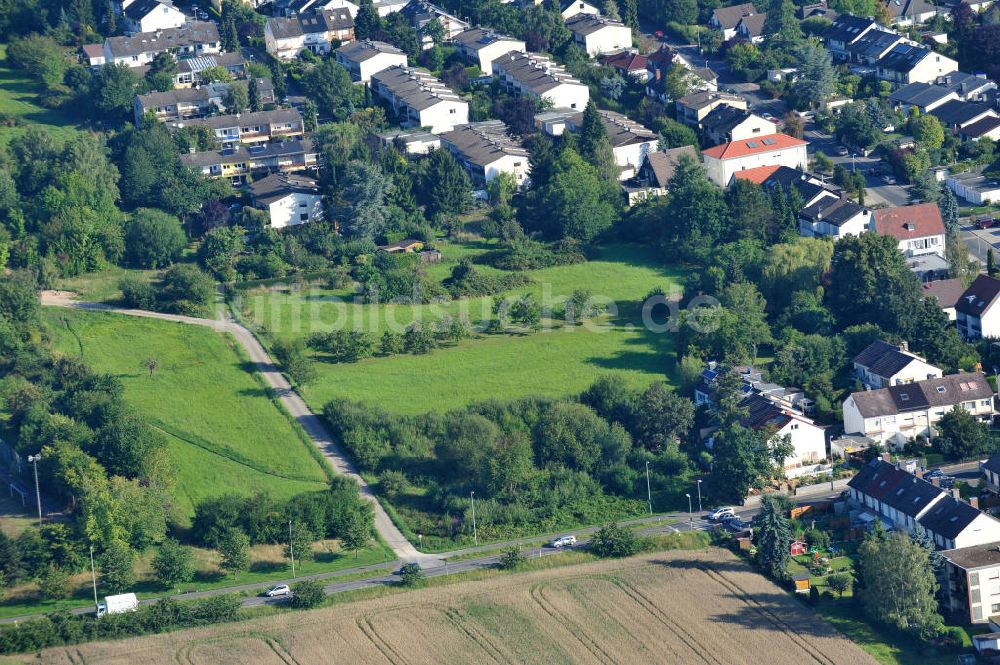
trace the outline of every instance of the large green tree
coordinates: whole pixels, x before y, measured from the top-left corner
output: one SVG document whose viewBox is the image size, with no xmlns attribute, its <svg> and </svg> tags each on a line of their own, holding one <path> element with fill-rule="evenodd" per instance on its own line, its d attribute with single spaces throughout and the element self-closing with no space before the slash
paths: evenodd
<svg viewBox="0 0 1000 665">
<path fill-rule="evenodd" d="M 977 420 L 965 409 L 957 404 L 953 409 L 944 415 L 938 422 L 937 426 L 938 434 L 934 437 L 933 444 L 939 451 L 949 459 L 960 460 L 991 452 L 996 447 L 987 426 Z"/>
<path fill-rule="evenodd" d="M 454 216 L 464 211 L 471 203 L 471 183 L 467 173 L 448 150 L 441 149 L 432 151 L 426 162 L 422 182 L 422 196 L 424 200 L 428 217 L 432 219 L 439 216 Z"/>
<path fill-rule="evenodd" d="M 338 121 L 345 121 L 354 111 L 354 87 L 349 73 L 332 58 L 328 58 L 308 70 L 302 78 L 302 83 L 308 96 L 315 101 L 321 114 L 331 116 Z"/>
<path fill-rule="evenodd" d="M 762 490 L 770 483 L 783 475 L 781 462 L 794 451 L 791 444 L 783 438 L 774 438 L 767 430 L 749 429 L 737 424 L 731 424 L 717 431 L 714 436 L 712 449 L 713 463 L 710 481 L 714 496 L 724 500 L 741 501 L 748 495 L 751 489 Z"/>
<path fill-rule="evenodd" d="M 146 208 L 139 208 L 127 224 L 125 231 L 125 258 L 132 267 L 151 269 L 166 267 L 178 259 L 187 242 L 180 220 L 173 216 L 158 210 Z"/>
<path fill-rule="evenodd" d="M 341 197 L 344 202 L 340 214 L 342 231 L 350 238 L 373 240 L 379 237 L 385 228 L 388 212 L 386 198 L 393 190 L 392 180 L 384 174 L 377 164 L 359 161 L 350 163 L 345 176 Z"/>
<path fill-rule="evenodd" d="M 711 252 L 712 247 L 724 233 L 728 212 L 724 193 L 709 180 L 704 170 L 697 160 L 687 155 L 681 155 L 674 175 L 668 184 L 669 196 L 664 211 L 661 242 L 663 252 L 667 255 L 689 260 L 706 259 Z"/>
<path fill-rule="evenodd" d="M 695 411 L 693 401 L 668 388 L 665 382 L 654 382 L 640 395 L 635 406 L 634 423 L 634 432 L 637 444 L 657 453 L 662 452 L 686 438 L 694 420 Z"/>
<path fill-rule="evenodd" d="M 773 494 L 765 494 L 761 500 L 761 507 L 758 524 L 754 536 L 754 541 L 757 548 L 756 559 L 769 576 L 777 580 L 782 580 L 787 577 L 790 558 L 790 547 L 792 540 L 791 526 L 786 515 L 786 501 L 780 496 Z"/>
<path fill-rule="evenodd" d="M 801 104 L 811 107 L 819 105 L 834 93 L 837 80 L 836 72 L 833 66 L 831 58 L 826 48 L 811 42 L 805 42 L 797 47 L 795 51 L 796 65 L 798 69 L 797 76 L 792 87 L 792 92 Z"/>
<path fill-rule="evenodd" d="M 588 242 L 612 226 L 616 212 L 607 201 L 597 170 L 589 164 L 572 148 L 564 148 L 557 156 L 552 166 L 553 172 L 544 185 L 535 191 L 540 209 L 547 212 L 543 226 L 552 237 L 571 238 Z"/>
</svg>

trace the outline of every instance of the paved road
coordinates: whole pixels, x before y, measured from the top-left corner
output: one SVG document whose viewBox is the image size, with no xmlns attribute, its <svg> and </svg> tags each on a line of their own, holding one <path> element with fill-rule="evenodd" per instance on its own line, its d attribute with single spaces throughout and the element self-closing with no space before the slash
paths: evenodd
<svg viewBox="0 0 1000 665">
<path fill-rule="evenodd" d="M 303 428 L 313 442 L 337 473 L 351 477 L 358 482 L 362 496 L 373 504 L 375 519 L 375 529 L 392 550 L 396 556 L 405 561 L 419 561 L 423 567 L 433 567 L 441 564 L 438 557 L 419 553 L 395 525 L 377 500 L 371 488 L 357 472 L 348 458 L 334 441 L 320 418 L 312 412 L 301 397 L 292 387 L 252 332 L 231 318 L 208 319 L 117 307 L 98 303 L 75 301 L 70 293 L 44 290 L 41 297 L 42 305 L 76 309 L 104 311 L 133 316 L 204 326 L 233 335 L 243 347 L 258 371 L 273 390 L 283 405 Z"/>
</svg>

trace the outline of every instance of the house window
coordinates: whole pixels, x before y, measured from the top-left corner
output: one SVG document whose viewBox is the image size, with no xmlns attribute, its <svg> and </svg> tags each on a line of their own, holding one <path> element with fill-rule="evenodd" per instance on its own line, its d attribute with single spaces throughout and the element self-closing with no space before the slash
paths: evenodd
<svg viewBox="0 0 1000 665">
<path fill-rule="evenodd" d="M 299 215 L 300 221 L 304 221 L 303 222 L 308 220 L 308 215 L 307 213 L 303 213 Z"/>
<path fill-rule="evenodd" d="M 303 208 L 307 207 L 307 203 L 303 202 L 298 203 L 298 207 Z"/>
</svg>

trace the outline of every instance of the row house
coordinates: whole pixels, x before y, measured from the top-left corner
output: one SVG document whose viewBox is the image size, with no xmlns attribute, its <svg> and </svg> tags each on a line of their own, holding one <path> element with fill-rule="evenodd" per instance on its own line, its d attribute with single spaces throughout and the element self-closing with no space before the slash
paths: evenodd
<svg viewBox="0 0 1000 665">
<path fill-rule="evenodd" d="M 547 102 L 554 108 L 584 110 L 589 100 L 589 88 L 569 74 L 564 68 L 545 56 L 537 54 L 512 51 L 492 62 L 494 73 L 502 88 L 514 95 Z"/>
<path fill-rule="evenodd" d="M 208 177 L 229 179 L 233 184 L 242 184 L 248 176 L 266 173 L 294 173 L 315 169 L 318 165 L 318 156 L 310 139 L 302 139 L 252 146 L 244 146 L 213 151 L 187 153 L 181 155 L 181 163 Z"/>
<path fill-rule="evenodd" d="M 469 120 L 469 104 L 460 98 L 439 80 L 426 71 L 397 65 L 378 72 L 371 77 L 371 90 L 387 102 L 403 127 L 427 127 L 434 134 L 450 131 L 458 125 L 467 124 Z"/>
<path fill-rule="evenodd" d="M 462 165 L 468 173 L 474 187 L 483 191 L 489 183 L 501 173 L 509 173 L 513 178 L 519 188 L 528 185 L 530 172 L 529 153 L 520 142 L 509 135 L 507 126 L 499 119 L 456 126 L 453 130 L 440 134 L 441 145 L 448 149 Z"/>
<path fill-rule="evenodd" d="M 381 41 L 365 40 L 360 40 L 342 46 L 335 51 L 336 61 L 347 70 L 355 82 L 369 83 L 373 75 L 392 66 L 408 66 L 408 59 L 404 52 L 392 45 Z"/>
<path fill-rule="evenodd" d="M 104 43 L 104 58 L 106 64 L 124 64 L 134 68 L 150 64 L 159 53 L 169 52 L 179 59 L 208 54 L 216 54 L 222 51 L 219 33 L 215 22 L 191 21 L 179 27 L 141 33 L 130 36 L 108 37 Z"/>
<path fill-rule="evenodd" d="M 281 60 L 289 60 L 298 57 L 301 52 L 307 50 L 319 56 L 325 55 L 333 49 L 334 43 L 346 42 L 354 40 L 354 21 L 348 9 L 324 10 L 308 14 L 302 14 L 286 18 L 282 17 L 272 18 L 267 21 L 264 32 L 265 45 L 268 53 Z"/>
<path fill-rule="evenodd" d="M 422 37 L 422 46 L 424 50 L 431 49 L 434 45 L 432 37 L 426 34 L 424 30 L 428 23 L 435 20 L 442 26 L 445 40 L 449 42 L 453 40 L 462 32 L 470 28 L 470 24 L 439 6 L 423 0 L 411 0 L 399 11 L 410 20 L 412 26 Z"/>
<path fill-rule="evenodd" d="M 224 107 L 224 100 L 230 89 L 230 83 L 213 83 L 208 85 L 189 88 L 179 88 L 161 92 L 154 92 L 136 96 L 133 101 L 134 119 L 136 125 L 141 124 L 143 117 L 148 113 L 152 113 L 161 122 L 172 122 L 204 117 L 220 112 Z M 264 103 L 274 103 L 274 92 L 270 79 L 257 79 L 258 90 Z"/>
<path fill-rule="evenodd" d="M 177 129 L 189 126 L 202 126 L 210 128 L 223 147 L 233 147 L 240 144 L 249 145 L 277 140 L 283 140 L 302 137 L 304 133 L 304 122 L 299 110 L 291 108 L 248 113 L 216 116 L 198 119 L 191 119 L 171 122 L 167 124 L 168 128 Z"/>
<path fill-rule="evenodd" d="M 865 347 L 853 360 L 855 376 L 866 388 L 876 390 L 890 386 L 907 384 L 926 379 L 940 378 L 944 375 L 941 369 L 928 363 L 926 359 L 908 351 L 908 346 L 906 342 L 896 345 L 878 340 Z"/>
<path fill-rule="evenodd" d="M 843 424 L 845 433 L 863 435 L 878 442 L 891 445 L 898 449 L 916 437 L 933 438 L 933 426 L 948 412 L 957 407 L 964 409 L 979 422 L 990 422 L 996 413 L 992 390 L 982 373 L 962 373 L 927 379 L 910 383 L 852 393 L 843 403 Z"/>
<path fill-rule="evenodd" d="M 616 52 L 632 47 L 632 33 L 630 28 L 619 21 L 605 17 L 589 14 L 579 14 L 566 21 L 566 27 L 570 29 L 575 43 L 591 57 L 595 57 L 603 54 Z"/>
<path fill-rule="evenodd" d="M 526 46 L 524 41 L 481 28 L 471 28 L 460 33 L 454 38 L 453 42 L 457 52 L 466 62 L 478 66 L 484 75 L 490 76 L 494 74 L 493 61 L 512 51 L 526 52 Z"/>
<path fill-rule="evenodd" d="M 639 123 L 622 114 L 612 111 L 599 109 L 598 113 L 610 141 L 617 165 L 620 169 L 619 180 L 627 180 L 635 176 L 649 154 L 656 152 L 659 141 L 658 135 Z M 578 131 L 583 122 L 583 114 L 579 113 L 572 117 L 567 126 L 572 131 Z"/>
<path fill-rule="evenodd" d="M 223 69 L 236 79 L 246 78 L 246 61 L 241 53 L 226 53 L 211 54 L 182 59 L 177 62 L 177 73 L 175 77 L 175 87 L 189 87 L 203 83 L 200 73 L 204 70 L 218 67 Z"/>
</svg>

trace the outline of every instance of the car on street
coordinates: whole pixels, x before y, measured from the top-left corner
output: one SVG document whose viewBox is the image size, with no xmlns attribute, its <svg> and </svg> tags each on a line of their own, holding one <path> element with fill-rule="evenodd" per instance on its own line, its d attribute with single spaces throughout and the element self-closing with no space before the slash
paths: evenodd
<svg viewBox="0 0 1000 665">
<path fill-rule="evenodd" d="M 839 156 L 847 156 L 850 152 L 848 148 L 841 145 L 837 145 L 834 150 L 835 154 Z"/>
<path fill-rule="evenodd" d="M 745 531 L 751 528 L 752 524 L 739 518 L 735 518 L 726 522 L 725 527 L 732 532 L 737 533 Z"/>
<path fill-rule="evenodd" d="M 560 548 L 572 546 L 576 545 L 577 541 L 576 537 L 571 535 L 567 535 L 556 539 L 550 543 L 550 547 L 556 548 Z"/>
<path fill-rule="evenodd" d="M 955 484 L 956 478 L 949 476 L 942 476 L 939 480 L 939 484 L 941 488 L 948 489 L 952 488 Z"/>
<path fill-rule="evenodd" d="M 269 598 L 288 596 L 292 595 L 292 592 L 290 588 L 287 584 L 278 584 L 265 591 L 263 595 Z"/>
<path fill-rule="evenodd" d="M 994 226 L 996 220 L 992 216 L 986 215 L 976 217 L 975 224 L 977 228 L 982 229 L 990 228 Z"/>
<path fill-rule="evenodd" d="M 891 185 L 895 185 L 896 183 L 896 179 L 891 175 L 886 174 L 882 177 L 882 181 L 886 184 Z"/>
<path fill-rule="evenodd" d="M 718 522 L 724 521 L 727 518 L 735 517 L 735 510 L 731 507 L 720 507 L 709 513 L 707 517 L 709 521 Z"/>
<path fill-rule="evenodd" d="M 924 473 L 923 478 L 929 480 L 935 478 L 940 478 L 946 475 L 941 469 L 933 469 Z"/>
</svg>

